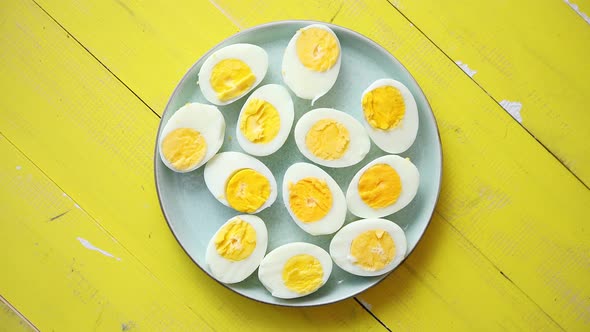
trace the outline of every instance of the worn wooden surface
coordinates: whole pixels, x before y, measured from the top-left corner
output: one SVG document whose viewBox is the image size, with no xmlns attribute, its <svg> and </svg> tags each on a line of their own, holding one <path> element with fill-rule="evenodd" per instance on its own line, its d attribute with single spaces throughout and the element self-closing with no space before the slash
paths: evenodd
<svg viewBox="0 0 590 332">
<path fill-rule="evenodd" d="M 443 3 L 431 0 L 277 1 L 178 1 L 174 5 L 121 0 L 91 2 L 39 0 L 11 0 L 0 3 L 0 83 L 4 92 L 0 102 L 0 245 L 1 253 L 0 294 L 6 301 L 0 309 L 0 331 L 31 330 L 29 322 L 42 331 L 237 330 L 307 329 L 312 330 L 559 330 L 582 331 L 590 329 L 590 235 L 587 223 L 590 210 L 590 118 L 586 104 L 590 73 L 590 24 L 583 16 L 590 11 L 589 1 L 460 1 Z M 152 165 L 154 137 L 164 105 L 181 76 L 208 48 L 241 29 L 280 19 L 316 19 L 352 28 L 384 46 L 408 68 L 425 92 L 436 115 L 443 143 L 444 176 L 440 200 L 430 227 L 411 258 L 383 282 L 357 297 L 333 305 L 302 309 L 279 308 L 246 300 L 211 281 L 182 251 L 165 224 L 155 193 Z"/>
</svg>

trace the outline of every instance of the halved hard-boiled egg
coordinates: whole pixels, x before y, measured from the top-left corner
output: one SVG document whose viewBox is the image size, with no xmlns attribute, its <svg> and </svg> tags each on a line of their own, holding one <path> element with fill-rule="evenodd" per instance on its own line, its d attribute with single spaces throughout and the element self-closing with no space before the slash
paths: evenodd
<svg viewBox="0 0 590 332">
<path fill-rule="evenodd" d="M 312 293 L 316 291 L 327 282 L 332 270 L 332 260 L 327 252 L 323 249 L 313 244 L 302 242 L 294 242 L 278 247 L 266 255 L 259 266 L 258 275 L 259 279 L 266 289 L 275 297 L 287 299 L 301 297 Z"/>
<path fill-rule="evenodd" d="M 351 213 L 362 218 L 377 218 L 393 214 L 408 205 L 413 199 L 417 192 L 419 184 L 419 172 L 415 165 L 409 160 L 396 155 L 387 155 L 375 159 L 369 163 L 357 172 L 351 181 L 347 191 L 346 196 L 348 207 Z"/>
<path fill-rule="evenodd" d="M 269 155 L 277 151 L 285 142 L 290 132 L 293 123 L 294 115 L 294 108 L 292 99 L 287 89 L 280 85 L 274 84 L 269 84 L 256 89 L 245 102 L 241 110 L 237 121 L 236 132 L 236 138 L 243 150 L 252 155 L 263 156 Z"/>
<path fill-rule="evenodd" d="M 207 247 L 205 260 L 211 274 L 219 281 L 225 283 L 236 283 L 242 281 L 252 274 L 258 267 L 266 252 L 268 241 L 268 236 L 267 229 L 263 220 L 256 216 L 252 215 L 239 215 L 230 219 L 222 225 L 211 239 Z"/>
<path fill-rule="evenodd" d="M 404 259 L 407 249 L 407 244 L 405 234 L 399 226 L 391 221 L 383 219 L 365 219 L 352 222 L 348 224 L 335 234 L 330 244 L 330 254 L 334 262 L 341 268 L 350 273 L 361 276 L 375 276 L 384 274 L 392 270 Z"/>
<path fill-rule="evenodd" d="M 306 232 L 312 235 L 318 235 L 331 234 L 337 231 L 343 224 L 345 220 L 347 209 L 345 197 L 341 189 L 334 179 L 326 172 L 317 166 L 307 163 L 295 163 L 288 168 L 284 174 L 282 192 L 284 203 L 289 213 L 296 224 Z"/>
<path fill-rule="evenodd" d="M 226 105 L 240 98 L 246 94 L 259 84 L 265 76 L 268 68 L 268 54 L 264 49 L 256 45 L 248 44 L 234 44 L 222 48 L 211 54 L 205 61 L 201 67 L 198 76 L 198 83 L 203 96 L 210 102 L 217 105 Z"/>
<path fill-rule="evenodd" d="M 188 103 L 175 112 L 166 123 L 163 128 L 158 141 L 158 148 L 160 156 L 164 164 L 172 170 L 180 173 L 189 172 L 203 165 L 217 153 L 224 141 L 225 127 L 225 121 L 223 116 L 216 106 L 197 103 Z"/>
<path fill-rule="evenodd" d="M 275 178 L 267 166 L 257 159 L 248 155 L 238 152 L 222 152 L 213 157 L 205 166 L 204 175 L 205 184 L 211 193 L 219 202 L 240 212 L 251 214 L 259 212 L 272 205 L 276 199 L 277 195 L 277 186 Z"/>
<path fill-rule="evenodd" d="M 296 124 L 294 132 L 295 140 L 297 147 L 304 156 L 315 163 L 325 166 L 336 168 L 351 166 L 361 161 L 369 151 L 370 147 L 370 140 L 363 126 L 356 119 L 344 112 L 329 108 L 319 108 L 310 111 L 303 115 Z"/>
<path fill-rule="evenodd" d="M 377 146 L 384 151 L 396 154 L 404 152 L 412 145 L 416 138 L 419 124 L 417 106 L 414 98 L 412 94 L 406 86 L 400 82 L 392 79 L 379 79 L 373 83 L 363 92 L 361 101 L 364 117 L 364 123 L 370 137 Z"/>
<path fill-rule="evenodd" d="M 338 39 L 335 33 L 327 26 L 320 24 L 312 24 L 297 31 L 290 41 L 283 56 L 282 69 L 283 80 L 292 91 L 300 98 L 312 100 L 312 106 L 316 100 L 328 92 L 335 83 L 339 73 L 341 62 L 341 47 Z"/>
</svg>

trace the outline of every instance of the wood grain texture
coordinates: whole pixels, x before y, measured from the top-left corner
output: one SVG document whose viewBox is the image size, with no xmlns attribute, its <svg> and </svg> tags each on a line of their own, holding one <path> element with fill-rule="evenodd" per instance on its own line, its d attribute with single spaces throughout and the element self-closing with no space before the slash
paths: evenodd
<svg viewBox="0 0 590 332">
<path fill-rule="evenodd" d="M 5 332 L 30 332 L 39 331 L 28 320 L 9 303 L 5 299 L 0 296 L 0 331 Z"/>
<path fill-rule="evenodd" d="M 0 225 L 0 250 L 5 253 L 15 253 L 2 256 L 3 271 L 0 275 L 0 292 L 42 331 L 55 330 L 65 331 L 122 330 L 126 326 L 146 330 L 212 330 L 211 326 L 180 301 L 120 244 L 103 229 L 67 195 L 4 137 L 0 135 L 0 153 L 3 157 L 0 167 L 0 199 L 2 203 L 3 221 Z"/>
<path fill-rule="evenodd" d="M 590 118 L 585 104 L 589 97 L 588 86 L 590 75 L 590 64 L 587 59 L 590 52 L 590 24 L 585 21 L 564 1 L 548 1 L 540 3 L 536 1 L 456 1 L 449 3 L 432 0 L 409 1 L 403 0 L 388 0 L 392 5 L 402 13 L 451 59 L 466 64 L 477 73 L 472 77 L 497 102 L 508 101 L 521 103 L 522 125 L 588 186 L 590 181 L 590 132 L 587 128 Z"/>
<path fill-rule="evenodd" d="M 1 231 L 3 250 L 11 248 L 34 263 L 35 254 L 48 264 L 36 266 L 32 273 L 16 270 L 2 274 L 3 293 L 41 328 L 67 329 L 77 323 L 86 324 L 107 319 L 100 307 L 107 303 L 114 308 L 109 314 L 108 322 L 139 322 L 149 330 L 191 330 L 274 330 L 286 326 L 296 326 L 309 330 L 383 330 L 382 326 L 354 300 L 317 308 L 294 309 L 265 305 L 245 299 L 214 282 L 187 257 L 174 239 L 161 214 L 154 187 L 152 167 L 155 135 L 159 119 L 141 102 L 32 2 L 17 2 L 6 15 L 1 27 L 0 46 L 9 52 L 0 58 L 0 73 L 7 98 L 0 102 L 0 132 L 8 137 L 60 187 L 57 199 L 65 192 L 110 235 L 100 237 L 77 219 L 82 211 L 58 200 L 57 206 L 50 205 L 57 197 L 44 187 L 39 192 L 17 191 L 14 196 L 9 190 L 20 185 L 12 182 L 3 185 L 3 209 L 10 209 L 10 215 L 31 221 L 27 225 L 20 218 L 2 227 L 12 227 Z M 2 168 L 12 171 L 5 180 L 14 180 L 17 166 L 25 167 L 12 158 L 2 159 Z M 95 250 L 87 250 L 76 236 L 122 260 L 106 257 Z M 131 273 L 136 258 L 151 273 Z M 62 310 L 73 311 L 72 321 L 64 321 Z M 168 292 L 153 287 L 155 281 L 165 284 Z M 9 266 L 16 266 L 19 255 L 8 259 Z M 51 305 L 63 294 L 61 305 Z M 115 243 L 114 238 L 123 244 L 128 253 Z M 88 271 L 81 275 L 69 269 Z M 46 292 L 37 288 L 52 285 Z M 182 303 L 178 309 L 170 308 L 175 303 Z M 28 205 L 38 201 L 46 206 Z M 53 273 L 42 273 L 44 267 Z M 10 197 L 5 206 L 4 196 Z"/>
<path fill-rule="evenodd" d="M 435 111 L 443 139 L 445 162 L 442 197 L 437 216 L 422 243 L 405 265 L 383 283 L 359 297 L 371 305 L 371 310 L 391 328 L 411 329 L 444 327 L 465 330 L 481 328 L 584 330 L 588 323 L 589 238 L 582 222 L 590 203 L 587 190 L 435 47 L 400 15 L 395 13 L 386 2 L 342 2 L 265 3 L 255 12 L 253 2 L 218 2 L 212 3 L 182 3 L 182 9 L 190 13 L 202 11 L 223 19 L 207 23 L 213 33 L 195 35 L 194 21 L 177 20 L 177 34 L 163 34 L 173 19 L 165 14 L 166 9 L 152 4 L 125 3 L 127 11 L 119 3 L 78 4 L 40 2 L 42 7 L 153 109 L 160 113 L 173 86 L 188 66 L 199 56 L 191 47 L 202 47 L 202 52 L 237 28 L 259 23 L 298 16 L 334 22 L 357 30 L 381 43 L 405 64 L 420 82 Z M 153 184 L 151 163 L 157 118 L 61 30 L 29 2 L 19 11 L 36 13 L 31 17 L 20 13 L 10 18 L 9 2 L 3 11 L 1 47 L 14 51 L 0 58 L 0 67 L 7 96 L 1 103 L 0 130 L 126 248 L 177 296 L 208 322 L 219 321 L 223 328 L 240 328 L 256 320 L 268 329 L 286 325 L 320 329 L 333 328 L 365 330 L 381 328 L 350 301 L 333 306 L 300 310 L 268 307 L 241 298 L 214 283 L 194 266 L 173 240 L 159 212 Z M 165 80 L 146 79 L 154 62 Z M 171 44 L 153 53 L 145 51 L 146 45 Z M 148 22 L 152 28 L 138 38 L 134 34 L 141 30 L 141 22 Z M 196 41 L 188 50 L 183 48 L 191 37 Z M 204 298 L 211 299 L 206 308 L 198 303 Z M 112 14 L 107 29 L 102 17 Z M 177 52 L 179 61 L 161 61 L 172 57 Z M 297 8 L 311 8 L 308 17 Z M 441 322 L 424 318 L 432 313 Z M 135 13 L 124 16 L 116 10 Z M 18 15 L 20 28 L 13 26 Z M 230 314 L 236 321 L 224 319 Z"/>
</svg>

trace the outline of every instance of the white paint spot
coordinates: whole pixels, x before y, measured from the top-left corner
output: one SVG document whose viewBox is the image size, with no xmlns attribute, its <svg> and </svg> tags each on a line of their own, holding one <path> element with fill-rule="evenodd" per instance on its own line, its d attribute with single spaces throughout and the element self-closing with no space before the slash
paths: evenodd
<svg viewBox="0 0 590 332">
<path fill-rule="evenodd" d="M 122 259 L 118 257 L 116 257 L 110 253 L 92 245 L 89 241 L 80 237 L 78 237 L 77 240 L 85 247 L 90 250 L 96 251 L 106 256 L 114 258 L 119 261 Z"/>
<path fill-rule="evenodd" d="M 338 279 L 337 284 L 341 284 L 344 280 L 339 280 Z"/>
<path fill-rule="evenodd" d="M 520 113 L 520 112 L 522 108 L 522 103 L 518 102 L 519 101 L 513 102 L 506 100 L 501 100 L 500 104 L 510 115 L 520 123 L 522 123 L 522 117 Z"/>
<path fill-rule="evenodd" d="M 580 10 L 578 5 L 577 5 L 573 3 L 568 0 L 564 0 L 565 3 L 567 4 L 580 16 L 589 24 L 590 24 L 590 17 Z"/>
<path fill-rule="evenodd" d="M 79 209 L 81 209 L 79 205 L 75 203 L 74 206 Z"/>
<path fill-rule="evenodd" d="M 65 197 L 70 197 L 65 193 L 66 192 L 62 193 L 62 196 Z"/>
<path fill-rule="evenodd" d="M 361 303 L 364 307 L 370 311 L 371 309 L 372 311 L 372 305 L 367 302 L 361 298 L 358 298 Z"/>
<path fill-rule="evenodd" d="M 243 29 L 242 25 L 231 15 L 222 7 L 215 1 L 211 0 L 208 1 L 212 4 L 233 23 L 241 30 Z"/>
<path fill-rule="evenodd" d="M 16 170 L 20 170 L 23 168 L 20 166 L 16 166 Z"/>
<path fill-rule="evenodd" d="M 455 61 L 455 62 L 468 76 L 473 77 L 477 72 L 477 71 L 470 68 L 469 67 L 466 63 L 464 63 L 461 61 Z"/>
</svg>

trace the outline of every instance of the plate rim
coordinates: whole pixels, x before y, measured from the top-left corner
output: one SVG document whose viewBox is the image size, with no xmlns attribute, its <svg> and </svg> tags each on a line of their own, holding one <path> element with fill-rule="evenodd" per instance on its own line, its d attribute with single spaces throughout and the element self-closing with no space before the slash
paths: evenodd
<svg viewBox="0 0 590 332">
<path fill-rule="evenodd" d="M 430 103 L 426 95 L 412 74 L 397 58 L 381 45 L 372 39 L 356 31 L 346 27 L 332 23 L 314 20 L 277 20 L 256 25 L 251 27 L 237 32 L 225 38 L 213 46 L 199 57 L 185 72 L 181 79 L 176 85 L 169 98 L 165 106 L 158 125 L 158 129 L 156 133 L 153 163 L 154 178 L 159 205 L 170 231 L 179 245 L 192 262 L 209 277 L 222 286 L 230 291 L 243 297 L 260 303 L 282 307 L 312 307 L 328 305 L 346 300 L 352 298 L 365 291 L 378 285 L 402 265 L 415 250 L 422 240 L 426 231 L 429 227 L 435 212 L 440 196 L 443 172 L 443 147 L 438 124 Z M 200 61 L 208 57 L 221 45 L 231 39 L 260 30 L 288 24 L 323 24 L 334 30 L 343 30 L 371 44 L 382 52 L 392 61 L 405 70 L 408 74 L 409 78 L 415 85 L 424 98 L 428 109 L 427 116 L 432 120 L 435 126 L 435 134 L 439 149 L 440 166 L 438 170 L 438 177 L 437 190 L 433 205 L 428 219 L 424 228 L 421 232 L 415 246 L 411 249 L 397 266 L 389 272 L 383 275 L 373 284 L 365 288 L 334 300 L 318 303 L 305 304 L 295 303 L 291 304 L 287 303 L 275 303 L 264 301 L 260 299 L 248 296 L 233 289 L 226 284 L 221 282 L 214 277 L 192 257 L 177 235 L 163 206 L 160 185 L 158 178 L 157 167 L 159 155 L 158 142 L 162 128 L 162 120 L 179 88 L 184 85 L 187 80 L 189 75 Z"/>
</svg>

